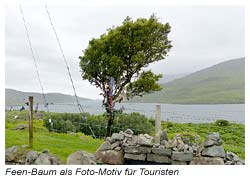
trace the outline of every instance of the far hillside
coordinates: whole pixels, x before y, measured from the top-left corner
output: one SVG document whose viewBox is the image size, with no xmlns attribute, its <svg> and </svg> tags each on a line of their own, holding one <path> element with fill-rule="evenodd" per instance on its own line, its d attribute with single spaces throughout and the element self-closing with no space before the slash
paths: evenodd
<svg viewBox="0 0 250 180">
<path fill-rule="evenodd" d="M 245 90 L 244 92 L 245 84 L 245 58 L 239 58 L 220 63 L 213 66 L 196 72 L 179 79 L 177 79 L 162 85 L 163 89 L 159 92 L 158 92 L 143 96 L 142 98 L 135 98 L 132 102 L 150 102 L 161 103 L 184 104 L 230 104 L 245 103 Z"/>
<path fill-rule="evenodd" d="M 18 105 L 23 104 L 28 101 L 28 96 L 33 96 L 36 103 L 44 103 L 43 97 L 41 93 L 31 92 L 25 92 L 19 91 L 12 89 L 5 89 L 5 104 L 8 105 Z M 75 98 L 74 96 L 58 93 L 46 93 L 45 96 L 48 104 L 49 103 L 75 103 Z M 90 100 L 90 99 L 79 97 L 79 101 L 83 101 Z"/>
</svg>

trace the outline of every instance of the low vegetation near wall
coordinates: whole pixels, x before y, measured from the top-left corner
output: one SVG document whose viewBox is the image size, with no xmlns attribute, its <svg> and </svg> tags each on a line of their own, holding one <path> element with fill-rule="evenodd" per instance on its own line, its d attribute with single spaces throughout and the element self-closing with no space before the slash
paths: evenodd
<svg viewBox="0 0 250 180">
<path fill-rule="evenodd" d="M 88 115 L 88 125 L 92 125 L 94 132 L 101 137 L 96 139 L 92 138 L 88 128 L 84 127 L 84 123 L 79 126 L 83 129 L 77 129 L 79 124 L 78 120 L 82 117 L 77 114 L 63 113 L 52 113 L 51 120 L 55 122 L 58 121 L 65 122 L 71 124 L 67 130 L 60 128 L 56 130 L 56 126 L 52 128 L 45 123 L 49 121 L 47 114 L 43 112 L 35 113 L 34 120 L 34 145 L 33 149 L 27 149 L 41 152 L 45 149 L 49 149 L 52 154 L 59 158 L 61 163 L 65 164 L 69 155 L 77 150 L 82 150 L 93 154 L 103 142 L 103 138 L 105 130 L 106 120 L 104 115 L 94 116 L 96 115 Z M 169 139 L 173 139 L 178 133 L 184 142 L 190 141 L 191 143 L 198 142 L 202 143 L 210 132 L 218 132 L 222 140 L 225 151 L 230 151 L 234 153 L 238 156 L 243 159 L 245 158 L 245 128 L 244 124 L 229 123 L 228 121 L 220 120 L 213 123 L 198 123 L 200 124 L 187 123 L 162 122 L 162 130 L 166 130 Z M 15 145 L 19 145 L 28 144 L 28 111 L 6 111 L 5 136 L 6 148 L 9 148 Z M 143 134 L 148 134 L 154 137 L 154 121 L 151 119 L 137 113 L 133 113 L 131 114 L 125 114 L 117 116 L 116 123 L 115 121 L 116 131 L 114 128 L 114 133 L 118 133 L 121 131 L 125 132 L 128 128 L 132 129 L 134 134 L 134 135 Z M 140 131 L 133 130 L 135 129 L 139 129 Z"/>
</svg>

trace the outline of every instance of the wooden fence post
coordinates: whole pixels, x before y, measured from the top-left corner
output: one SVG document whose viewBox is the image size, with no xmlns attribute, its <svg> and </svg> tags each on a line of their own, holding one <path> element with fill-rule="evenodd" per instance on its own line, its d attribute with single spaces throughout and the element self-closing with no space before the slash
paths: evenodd
<svg viewBox="0 0 250 180">
<path fill-rule="evenodd" d="M 155 128 L 157 134 L 160 130 L 161 132 L 161 105 L 156 105 L 156 109 L 155 120 Z"/>
<path fill-rule="evenodd" d="M 29 96 L 29 145 L 32 149 L 33 145 L 33 96 Z"/>
</svg>

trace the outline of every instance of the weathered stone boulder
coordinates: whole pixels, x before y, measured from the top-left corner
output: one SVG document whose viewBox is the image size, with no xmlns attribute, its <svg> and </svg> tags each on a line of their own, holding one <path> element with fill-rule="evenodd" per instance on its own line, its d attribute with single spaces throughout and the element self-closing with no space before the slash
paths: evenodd
<svg viewBox="0 0 250 180">
<path fill-rule="evenodd" d="M 143 154 L 150 153 L 151 152 L 151 148 L 149 147 L 134 146 L 128 146 L 124 148 L 125 153 L 136 154 Z"/>
<path fill-rule="evenodd" d="M 139 136 L 138 134 L 137 140 L 137 144 L 143 146 L 151 146 L 152 148 L 153 144 L 153 137 L 152 137 L 147 134 L 142 135 L 144 134 L 140 134 Z"/>
<path fill-rule="evenodd" d="M 97 151 L 100 151 L 111 150 L 111 143 L 107 140 L 105 141 L 104 142 L 100 147 L 99 147 Z"/>
<path fill-rule="evenodd" d="M 122 141 L 124 139 L 124 135 L 121 133 L 113 133 L 110 140 L 112 144 L 113 143 L 117 141 Z"/>
<path fill-rule="evenodd" d="M 138 136 L 131 136 L 133 137 L 127 140 L 127 145 L 132 146 L 138 145 L 137 144 L 137 142 Z"/>
<path fill-rule="evenodd" d="M 189 163 L 186 161 L 178 161 L 172 160 L 171 163 L 173 165 L 187 165 Z"/>
<path fill-rule="evenodd" d="M 26 155 L 26 161 L 29 165 L 30 164 L 34 163 L 36 159 L 37 159 L 39 155 L 38 156 L 38 152 L 34 151 L 29 151 Z"/>
<path fill-rule="evenodd" d="M 171 159 L 167 156 L 160 155 L 154 154 L 147 154 L 147 161 L 161 163 L 166 164 L 170 164 L 171 163 Z"/>
<path fill-rule="evenodd" d="M 23 130 L 28 129 L 29 125 L 28 127 L 28 124 L 18 124 L 15 129 L 16 130 Z"/>
<path fill-rule="evenodd" d="M 228 165 L 243 165 L 246 163 L 241 159 L 237 156 L 237 155 L 232 152 L 226 152 L 226 155 L 225 162 L 226 160 L 225 164 Z"/>
<path fill-rule="evenodd" d="M 59 160 L 54 156 L 51 155 L 47 153 L 41 153 L 36 160 L 35 159 L 34 165 L 57 165 L 59 164 Z"/>
<path fill-rule="evenodd" d="M 205 140 L 203 145 L 205 146 L 203 147 L 208 147 L 216 145 L 219 146 L 222 144 L 222 139 L 221 141 L 220 135 L 219 133 L 213 132 L 214 133 L 210 133 L 209 136 L 208 134 Z"/>
<path fill-rule="evenodd" d="M 225 156 L 225 152 L 223 146 L 209 146 L 211 147 L 207 147 L 202 151 L 202 155 L 204 156 L 215 157 L 220 157 L 224 158 Z"/>
<path fill-rule="evenodd" d="M 172 150 L 168 148 L 167 149 L 157 148 L 152 148 L 152 153 L 160 155 L 169 156 L 173 155 L 172 154 Z"/>
<path fill-rule="evenodd" d="M 108 150 L 104 151 L 97 151 L 95 154 L 95 156 L 97 163 L 104 164 L 120 165 L 124 164 L 124 151 L 122 150 L 118 151 L 112 150 Z"/>
<path fill-rule="evenodd" d="M 218 157 L 206 157 L 201 156 L 197 157 L 194 157 L 192 161 L 191 160 L 190 165 L 224 165 L 224 162 L 222 158 Z"/>
<path fill-rule="evenodd" d="M 135 134 L 134 133 L 131 129 L 127 129 L 124 133 L 131 135 Z"/>
<path fill-rule="evenodd" d="M 120 141 L 117 141 L 112 144 L 111 145 L 111 149 L 115 149 L 115 148 L 120 146 L 121 142 L 120 144 Z"/>
<path fill-rule="evenodd" d="M 132 160 L 145 161 L 146 159 L 146 154 L 135 154 L 125 153 L 125 154 L 124 158 L 127 159 Z"/>
<path fill-rule="evenodd" d="M 20 148 L 17 146 L 13 146 L 5 150 L 5 161 L 14 161 L 16 158 L 18 154 L 18 152 Z"/>
<path fill-rule="evenodd" d="M 173 151 L 172 154 L 171 159 L 177 161 L 191 161 L 193 158 L 193 153 L 187 152 L 189 153 L 181 152 L 177 152 Z"/>
<path fill-rule="evenodd" d="M 67 159 L 67 164 L 70 165 L 94 165 L 96 164 L 95 160 L 95 156 L 93 154 L 83 151 L 78 151 L 70 155 Z"/>
</svg>

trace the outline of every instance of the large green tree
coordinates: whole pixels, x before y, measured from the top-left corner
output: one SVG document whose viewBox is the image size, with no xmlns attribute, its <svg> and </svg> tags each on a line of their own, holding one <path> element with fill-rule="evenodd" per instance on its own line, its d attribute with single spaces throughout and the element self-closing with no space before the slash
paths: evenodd
<svg viewBox="0 0 250 180">
<path fill-rule="evenodd" d="M 161 74 L 157 75 L 145 68 L 151 63 L 165 59 L 171 47 L 171 41 L 167 38 L 171 28 L 169 23 L 161 23 L 155 15 L 152 15 L 149 19 L 141 18 L 133 21 L 129 16 L 123 21 L 122 25 L 108 29 L 106 33 L 101 35 L 99 38 L 94 38 L 90 40 L 87 49 L 83 50 L 83 55 L 79 57 L 80 59 L 80 66 L 82 70 L 82 78 L 89 81 L 93 85 L 101 89 L 104 100 L 103 103 L 109 116 L 107 128 L 107 136 L 111 135 L 111 127 L 113 123 L 114 115 L 114 109 L 115 103 L 122 100 L 122 95 L 126 94 L 127 99 L 136 96 L 142 96 L 147 93 L 161 90 L 160 86 L 157 82 L 161 76 Z M 112 82 L 110 86 L 110 81 Z"/>
</svg>

